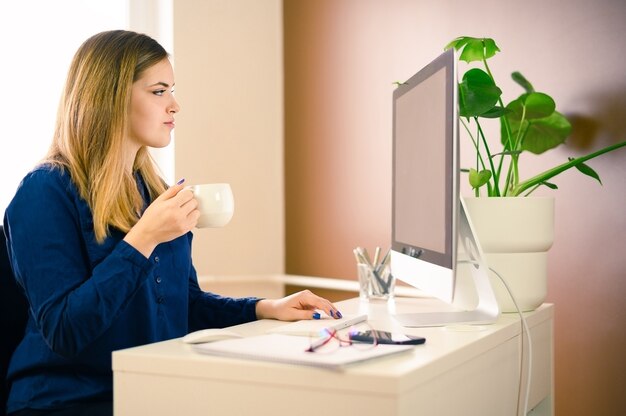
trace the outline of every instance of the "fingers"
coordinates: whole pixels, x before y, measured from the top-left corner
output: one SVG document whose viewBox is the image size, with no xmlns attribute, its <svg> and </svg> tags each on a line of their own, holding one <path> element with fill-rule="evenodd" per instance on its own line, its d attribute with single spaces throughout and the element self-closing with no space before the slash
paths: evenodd
<svg viewBox="0 0 626 416">
<path fill-rule="evenodd" d="M 288 320 L 291 321 L 310 320 L 315 319 L 321 319 L 319 318 L 314 318 L 315 314 L 319 315 L 319 313 L 318 312 L 303 310 L 293 310 L 290 315 Z"/>
<path fill-rule="evenodd" d="M 191 190 L 181 190 L 174 198 L 176 205 L 183 209 L 183 211 L 189 214 L 198 207 L 198 202 L 195 197 Z"/>
<path fill-rule="evenodd" d="M 160 195 L 158 197 L 156 200 L 166 200 L 170 199 L 178 194 L 184 187 L 183 182 L 184 184 L 184 179 L 181 180 L 167 189 Z"/>
<path fill-rule="evenodd" d="M 314 294 L 310 290 L 305 290 L 285 297 L 280 299 L 263 299 L 256 303 L 256 313 L 258 319 L 276 319 L 286 321 L 321 319 L 321 312 L 336 319 L 342 318 L 342 314 L 337 309 L 331 302 Z"/>
<path fill-rule="evenodd" d="M 186 215 L 190 214 L 197 208 L 198 204 L 191 189 L 184 187 L 184 179 L 183 179 L 173 185 L 156 198 L 161 201 L 171 201 L 175 206 L 183 208 Z"/>
<path fill-rule="evenodd" d="M 172 229 L 179 229 L 186 232 L 192 229 L 196 224 L 200 215 L 198 209 L 198 203 L 192 190 L 185 187 L 183 179 L 178 182 L 167 189 L 153 201 L 150 207 L 153 218 L 155 215 L 165 224 L 167 222 Z"/>
<path fill-rule="evenodd" d="M 318 296 L 308 290 L 304 290 L 295 294 L 298 298 L 299 304 L 297 308 L 304 313 L 300 314 L 306 317 L 300 319 L 321 319 L 321 314 L 317 311 L 322 311 L 332 318 L 337 319 L 342 317 L 341 313 L 331 302 L 324 298 Z"/>
</svg>

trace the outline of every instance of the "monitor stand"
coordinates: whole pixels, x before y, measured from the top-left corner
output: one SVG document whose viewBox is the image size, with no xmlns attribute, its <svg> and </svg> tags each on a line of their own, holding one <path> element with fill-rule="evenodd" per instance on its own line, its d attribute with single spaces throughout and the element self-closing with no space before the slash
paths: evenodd
<svg viewBox="0 0 626 416">
<path fill-rule="evenodd" d="M 470 270 L 477 298 L 476 309 L 453 311 L 406 313 L 393 315 L 402 326 L 411 327 L 442 326 L 460 324 L 490 324 L 495 322 L 499 315 L 499 308 L 490 281 L 488 268 L 483 260 L 482 251 L 473 231 L 473 227 L 467 214 L 463 198 L 460 198 L 460 208 L 458 232 L 457 263 L 455 270 L 455 298 L 462 294 L 458 292 L 458 266 L 462 264 L 467 266 Z"/>
</svg>

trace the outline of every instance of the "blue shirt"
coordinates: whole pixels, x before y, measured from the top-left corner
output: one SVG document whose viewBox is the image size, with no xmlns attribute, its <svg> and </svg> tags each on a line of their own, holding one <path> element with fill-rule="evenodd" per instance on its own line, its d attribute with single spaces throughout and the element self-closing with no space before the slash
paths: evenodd
<svg viewBox="0 0 626 416">
<path fill-rule="evenodd" d="M 42 166 L 29 173 L 23 180 L 5 213 L 4 222 L 9 254 L 15 276 L 29 302 L 29 317 L 24 337 L 11 359 L 8 376 L 11 387 L 7 408 L 10 413 L 24 408 L 51 409 L 82 401 L 97 400 L 112 400 L 111 352 L 116 350 L 183 336 L 188 332 L 209 327 L 224 327 L 255 320 L 256 298 L 232 299 L 201 291 L 191 259 L 192 233 L 157 246 L 149 260 L 123 240 L 124 233 L 114 229 L 101 245 L 95 240 L 91 210 L 80 196 L 68 173 L 59 168 Z M 147 202 L 145 186 L 141 178 L 137 177 L 138 186 Z"/>
</svg>

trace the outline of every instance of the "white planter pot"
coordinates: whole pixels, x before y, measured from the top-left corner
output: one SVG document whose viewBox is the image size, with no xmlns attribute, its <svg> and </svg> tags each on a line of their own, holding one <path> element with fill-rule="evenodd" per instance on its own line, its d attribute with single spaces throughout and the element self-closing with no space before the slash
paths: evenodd
<svg viewBox="0 0 626 416">
<path fill-rule="evenodd" d="M 524 311 L 534 310 L 544 302 L 547 294 L 547 253 L 553 243 L 554 235 L 554 197 L 521 197 L 491 198 L 483 197 L 481 198 L 464 198 L 469 216 L 484 254 L 487 265 L 494 270 L 507 282 L 520 308 Z M 491 281 L 501 312 L 517 312 L 507 290 L 498 277 L 490 270 Z"/>
</svg>

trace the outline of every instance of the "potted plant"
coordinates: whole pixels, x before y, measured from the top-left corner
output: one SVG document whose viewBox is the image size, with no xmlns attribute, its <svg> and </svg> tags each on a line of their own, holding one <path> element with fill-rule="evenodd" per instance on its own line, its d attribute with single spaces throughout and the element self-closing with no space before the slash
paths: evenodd
<svg viewBox="0 0 626 416">
<path fill-rule="evenodd" d="M 444 49 L 453 48 L 459 52 L 459 60 L 469 63 L 478 63 L 482 68 L 473 66 L 464 73 L 458 86 L 460 124 L 472 141 L 476 154 L 476 166 L 461 171 L 467 172 L 475 197 L 486 196 L 491 198 L 465 198 L 465 203 L 490 267 L 505 279 L 523 310 L 531 310 L 542 304 L 547 292 L 547 252 L 553 242 L 554 197 L 515 198 L 528 196 L 539 187 L 557 188 L 551 179 L 572 167 L 601 183 L 599 175 L 585 163 L 590 159 L 625 146 L 626 142 L 617 143 L 581 157 L 571 158 L 559 165 L 526 179 L 520 177 L 520 157 L 526 152 L 541 154 L 564 143 L 572 128 L 566 117 L 557 111 L 555 102 L 548 94 L 536 91 L 531 83 L 519 72 L 512 72 L 512 79 L 524 90 L 517 98 L 505 105 L 501 97 L 502 91 L 497 85 L 487 61 L 501 51 L 493 39 L 462 36 L 453 40 Z M 498 119 L 500 133 L 498 150 L 494 150 L 492 142 L 488 141 L 482 123 L 488 119 Z M 513 311 L 514 307 L 507 292 L 496 277 L 491 277 L 502 311 Z"/>
</svg>

